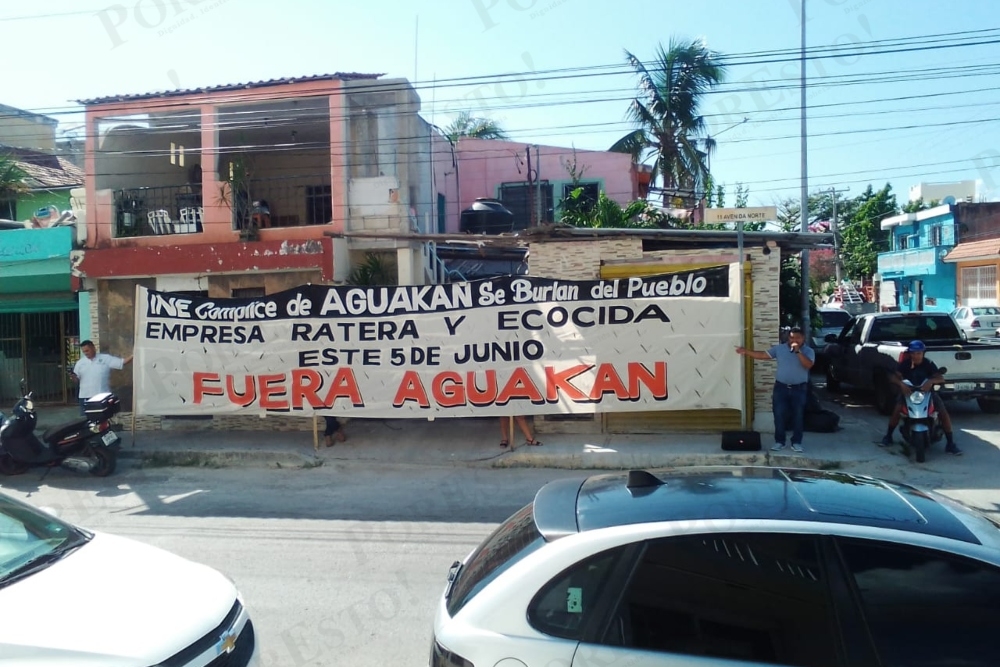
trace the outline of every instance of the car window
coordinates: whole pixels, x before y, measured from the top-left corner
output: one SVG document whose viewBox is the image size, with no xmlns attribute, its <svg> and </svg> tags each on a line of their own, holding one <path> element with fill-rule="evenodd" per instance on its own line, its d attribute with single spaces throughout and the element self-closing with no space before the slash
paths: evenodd
<svg viewBox="0 0 1000 667">
<path fill-rule="evenodd" d="M 862 337 L 862 333 L 864 328 L 865 320 L 861 319 L 857 319 L 850 333 L 850 342 L 855 345 L 860 344 Z"/>
<path fill-rule="evenodd" d="M 885 667 L 929 667 L 947 664 L 968 667 L 994 666 L 998 663 L 995 634 L 1000 624 L 1000 569 L 972 560 L 926 549 L 850 539 L 841 543 L 841 550 L 860 595 L 865 615 L 877 650 Z"/>
<path fill-rule="evenodd" d="M 961 336 L 950 318 L 932 315 L 914 316 L 908 315 L 900 317 L 879 318 L 875 319 L 869 339 L 873 343 L 891 342 L 904 343 L 917 339 L 927 342 L 938 340 L 955 340 Z"/>
<path fill-rule="evenodd" d="M 788 665 L 816 666 L 836 664 L 837 644 L 826 575 L 820 562 L 816 542 L 810 535 L 719 534 L 670 538 L 650 543 L 627 587 L 603 643 L 657 652 Z"/>
<path fill-rule="evenodd" d="M 495 530 L 470 556 L 459 572 L 450 590 L 447 605 L 448 613 L 453 616 L 487 585 L 514 564 L 544 544 L 544 539 L 538 531 L 534 523 L 532 503 L 521 509 Z"/>
<path fill-rule="evenodd" d="M 822 311 L 820 314 L 823 328 L 843 328 L 851 319 L 851 314 L 845 311 Z"/>
<path fill-rule="evenodd" d="M 21 502 L 5 496 L 0 496 L 0 586 L 12 582 L 17 578 L 37 569 L 36 564 L 54 562 L 52 556 L 89 538 L 71 526 L 50 515 Z"/>
<path fill-rule="evenodd" d="M 1000 315 L 1000 308 L 990 307 L 978 307 L 976 308 L 971 308 L 972 312 L 975 316 Z"/>
<path fill-rule="evenodd" d="M 530 624 L 541 632 L 562 638 L 579 640 L 598 607 L 614 566 L 624 549 L 616 549 L 597 555 L 578 563 L 559 575 L 541 589 L 529 606 L 528 616 Z"/>
</svg>

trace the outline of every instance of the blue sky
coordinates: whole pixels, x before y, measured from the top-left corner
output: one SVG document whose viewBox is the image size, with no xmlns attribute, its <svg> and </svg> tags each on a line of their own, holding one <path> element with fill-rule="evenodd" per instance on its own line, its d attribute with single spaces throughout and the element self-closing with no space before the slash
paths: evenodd
<svg viewBox="0 0 1000 667">
<path fill-rule="evenodd" d="M 704 39 L 711 48 L 730 55 L 799 47 L 799 0 L 664 0 L 654 3 L 619 0 L 384 0 L 377 2 L 329 2 L 290 0 L 39 0 L 4 4 L 0 11 L 7 59 L 0 102 L 56 116 L 68 127 L 80 119 L 72 113 L 75 99 L 341 71 L 379 72 L 420 82 L 425 117 L 442 126 L 462 108 L 498 119 L 517 140 L 585 149 L 605 149 L 628 130 L 624 114 L 636 80 L 622 71 L 624 48 L 645 59 L 672 37 Z M 849 196 L 889 181 L 902 202 L 914 183 L 976 179 L 989 199 L 1000 200 L 1000 47 L 996 44 L 896 54 L 855 56 L 817 61 L 806 67 L 811 82 L 838 76 L 860 83 L 809 89 L 809 188 L 850 187 Z M 799 195 L 798 62 L 739 66 L 730 70 L 726 89 L 707 97 L 703 109 L 720 145 L 712 161 L 713 173 L 732 190 L 737 182 L 748 184 L 752 205 L 771 204 L 782 197 Z M 958 0 L 943 10 L 940 0 L 808 0 L 807 43 L 816 46 L 1000 28 L 1000 1 Z M 578 67 L 570 76 L 517 83 L 430 87 L 431 81 Z M 873 74 L 959 67 L 958 74 L 924 81 L 909 73 L 896 82 L 869 82 Z M 751 120 L 727 131 L 745 116 Z"/>
</svg>

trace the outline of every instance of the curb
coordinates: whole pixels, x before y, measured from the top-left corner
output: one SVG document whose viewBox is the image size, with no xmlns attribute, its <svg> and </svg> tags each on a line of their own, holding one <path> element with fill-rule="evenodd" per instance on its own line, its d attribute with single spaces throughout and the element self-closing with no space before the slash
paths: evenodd
<svg viewBox="0 0 1000 667">
<path fill-rule="evenodd" d="M 129 460 L 134 462 L 141 468 L 182 467 L 203 467 L 212 468 L 235 467 L 303 468 L 316 467 L 323 464 L 321 459 L 293 452 L 232 450 L 216 451 L 208 451 L 196 449 L 144 450 L 140 449 L 122 449 L 119 453 L 119 460 Z"/>
<path fill-rule="evenodd" d="M 740 453 L 696 454 L 633 454 L 609 453 L 567 454 L 515 451 L 506 456 L 485 460 L 453 461 L 424 460 L 410 463 L 416 466 L 456 467 L 499 469 L 629 470 L 700 466 L 773 466 L 828 470 L 840 469 L 848 465 L 864 464 L 871 460 L 848 460 L 776 454 L 765 451 Z M 186 467 L 191 468 L 260 467 L 271 468 L 304 469 L 354 462 L 355 459 L 329 459 L 302 452 L 275 450 L 241 450 L 235 449 L 208 451 L 201 449 L 157 449 L 149 450 L 128 448 L 120 451 L 118 459 L 131 461 L 140 468 Z M 370 458 L 357 463 L 379 463 Z"/>
</svg>

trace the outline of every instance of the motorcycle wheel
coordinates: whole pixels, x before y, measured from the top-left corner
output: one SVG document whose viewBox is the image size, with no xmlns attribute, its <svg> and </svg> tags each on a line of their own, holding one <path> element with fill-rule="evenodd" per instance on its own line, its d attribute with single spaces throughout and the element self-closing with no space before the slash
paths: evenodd
<svg viewBox="0 0 1000 667">
<path fill-rule="evenodd" d="M 92 457 L 96 459 L 97 463 L 90 471 L 92 475 L 100 477 L 106 477 L 112 474 L 116 468 L 117 456 L 116 452 L 105 447 L 98 447 L 91 450 Z"/>
<path fill-rule="evenodd" d="M 920 432 L 914 432 L 912 435 L 912 440 L 915 452 L 916 462 L 921 463 L 925 462 L 926 452 L 929 445 L 929 432 L 925 431 Z"/>
<path fill-rule="evenodd" d="M 29 468 L 29 466 L 16 462 L 9 454 L 5 453 L 0 456 L 0 474 L 7 476 L 13 476 L 25 473 Z"/>
</svg>

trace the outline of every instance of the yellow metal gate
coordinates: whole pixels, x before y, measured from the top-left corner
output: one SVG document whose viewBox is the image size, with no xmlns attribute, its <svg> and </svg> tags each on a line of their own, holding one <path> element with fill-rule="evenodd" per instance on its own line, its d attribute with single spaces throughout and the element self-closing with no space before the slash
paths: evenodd
<svg viewBox="0 0 1000 667">
<path fill-rule="evenodd" d="M 611 433 L 719 432 L 726 430 L 737 430 L 741 428 L 741 414 L 739 410 L 727 409 L 707 409 L 613 413 L 604 413 L 604 431 Z M 600 277 L 604 279 L 621 279 L 630 277 L 654 275 L 668 272 L 687 271 L 720 266 L 721 262 L 677 264 L 660 263 L 602 265 Z M 752 300 L 753 288 L 750 262 L 744 262 L 744 317 L 746 346 L 752 348 L 752 323 L 753 319 Z M 753 424 L 753 367 L 751 358 L 744 358 L 746 383 L 744 388 L 747 411 L 747 424 Z"/>
</svg>

